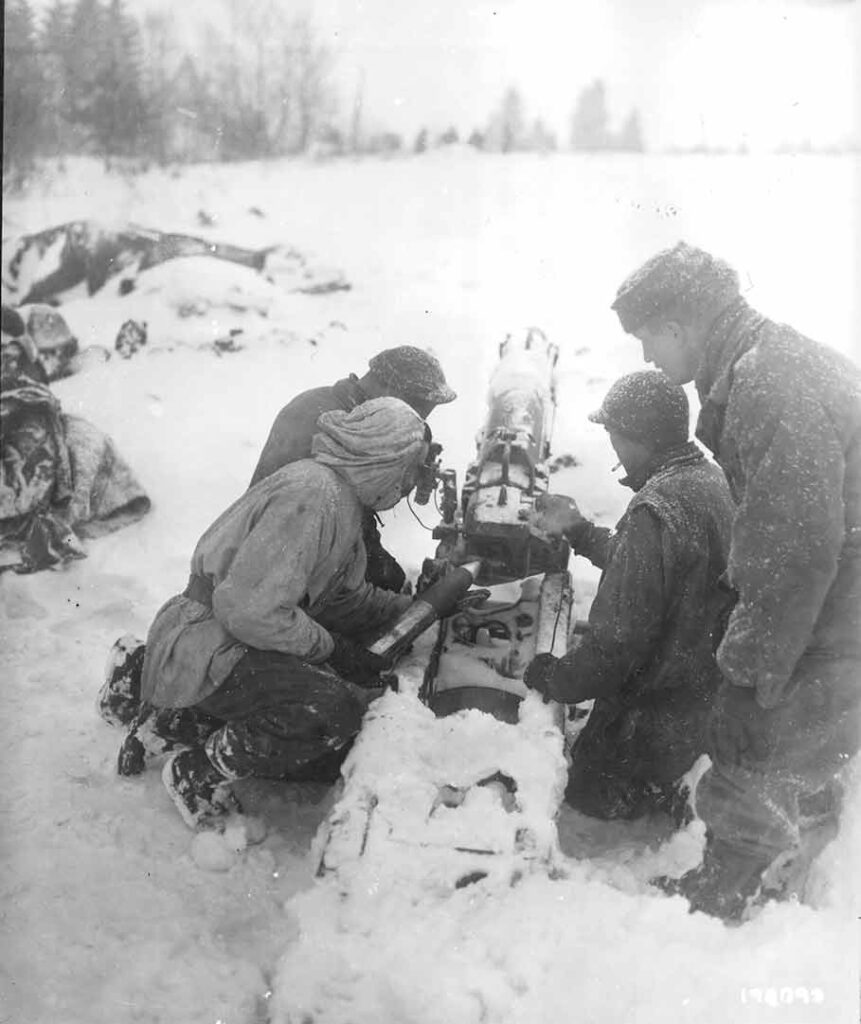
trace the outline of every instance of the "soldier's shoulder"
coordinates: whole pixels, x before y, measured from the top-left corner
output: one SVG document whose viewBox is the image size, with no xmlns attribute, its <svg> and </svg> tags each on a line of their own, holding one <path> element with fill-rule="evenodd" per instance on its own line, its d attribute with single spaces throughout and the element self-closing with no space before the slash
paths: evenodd
<svg viewBox="0 0 861 1024">
<path fill-rule="evenodd" d="M 850 399 L 861 394 L 861 369 L 842 353 L 808 337 L 787 324 L 767 321 L 760 332 L 756 343 L 738 361 L 733 370 L 733 390 L 748 388 L 757 393 L 761 399 L 779 403 L 783 399 L 797 401 L 805 396 L 815 399 Z"/>
<path fill-rule="evenodd" d="M 340 407 L 335 390 L 333 386 L 321 386 L 301 392 L 283 406 L 279 413 L 279 418 L 294 415 L 300 415 L 313 411 L 318 415 L 322 412 L 333 410 Z"/>
</svg>

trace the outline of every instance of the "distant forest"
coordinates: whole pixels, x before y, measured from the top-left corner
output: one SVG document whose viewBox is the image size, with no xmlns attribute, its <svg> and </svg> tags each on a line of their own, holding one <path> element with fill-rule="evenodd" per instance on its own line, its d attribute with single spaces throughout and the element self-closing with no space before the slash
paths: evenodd
<svg viewBox="0 0 861 1024">
<path fill-rule="evenodd" d="M 279 3 L 227 0 L 227 29 L 205 26 L 192 51 L 179 39 L 169 14 L 152 12 L 137 20 L 120 0 L 55 0 L 38 19 L 28 0 L 6 0 L 5 11 L 4 64 L 4 179 L 24 178 L 37 158 L 90 153 L 111 161 L 173 162 L 259 158 L 312 153 L 316 155 L 416 152 L 461 142 L 492 152 L 579 150 L 644 150 L 640 113 L 632 109 L 618 130 L 611 128 L 605 82 L 596 79 L 574 99 L 568 137 L 561 143 L 540 117 L 529 116 L 520 91 L 510 88 L 484 124 L 462 139 L 454 127 L 433 135 L 419 125 L 413 138 L 371 127 L 360 88 L 347 104 L 340 100 L 332 84 L 333 56 L 320 42 L 308 15 L 288 15 Z"/>
</svg>

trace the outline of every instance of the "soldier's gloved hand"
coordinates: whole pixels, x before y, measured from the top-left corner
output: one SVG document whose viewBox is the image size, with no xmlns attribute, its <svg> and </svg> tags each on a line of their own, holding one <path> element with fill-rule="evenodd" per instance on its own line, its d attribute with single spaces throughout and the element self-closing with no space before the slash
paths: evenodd
<svg viewBox="0 0 861 1024">
<path fill-rule="evenodd" d="M 523 682 L 528 688 L 541 694 L 545 703 L 555 698 L 553 692 L 553 684 L 559 659 L 550 653 L 540 653 L 532 660 L 524 673 Z"/>
<path fill-rule="evenodd" d="M 530 526 L 551 537 L 560 538 L 568 536 L 588 521 L 582 514 L 574 500 L 564 495 L 544 494 L 538 496 L 529 518 Z"/>
<path fill-rule="evenodd" d="M 343 678 L 359 686 L 375 688 L 385 686 L 386 682 L 380 678 L 390 667 L 388 661 L 342 635 L 333 633 L 334 647 L 327 663 Z"/>
</svg>

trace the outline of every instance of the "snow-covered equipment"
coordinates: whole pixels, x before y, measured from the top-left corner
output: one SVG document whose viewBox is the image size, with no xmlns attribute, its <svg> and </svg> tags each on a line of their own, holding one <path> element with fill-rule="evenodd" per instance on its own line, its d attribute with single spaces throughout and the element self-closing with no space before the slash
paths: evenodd
<svg viewBox="0 0 861 1024">
<path fill-rule="evenodd" d="M 513 595 L 510 587 L 485 602 L 466 606 L 443 622 L 436 655 L 425 673 L 422 696 L 438 715 L 469 707 L 487 711 L 507 721 L 516 721 L 519 702 L 525 692 L 521 674 L 537 652 L 566 649 L 573 597 L 567 567 L 570 554 L 568 543 L 538 533 L 530 526 L 529 515 L 538 496 L 547 492 L 549 476 L 546 466 L 555 414 L 555 368 L 559 351 L 538 328 L 532 327 L 519 336 L 509 334 L 500 346 L 498 363 L 489 381 L 486 419 L 477 439 L 476 456 L 467 468 L 464 486 L 458 496 L 455 472 L 442 471 L 441 522 L 433 532 L 439 543 L 435 559 L 425 564 L 423 575 L 432 577 L 442 564 L 478 559 L 480 564 L 475 583 L 486 585 L 526 582 Z M 441 655 L 451 645 L 472 646 L 478 661 L 492 669 L 492 682 L 438 672 Z"/>
<path fill-rule="evenodd" d="M 401 618 L 371 645 L 372 652 L 399 662 L 400 688 L 374 703 L 344 769 L 345 789 L 323 830 L 319 875 L 353 873 L 357 861 L 371 862 L 395 842 L 404 854 L 411 880 L 421 876 L 424 851 L 433 863 L 426 876 L 437 886 L 456 888 L 493 876 L 510 884 L 533 864 L 551 865 L 556 849 L 554 817 L 565 783 L 561 710 L 528 693 L 521 676 L 538 652 L 565 653 L 572 623 L 572 586 L 567 567 L 569 547 L 532 531 L 527 516 L 537 497 L 547 491 L 546 461 L 554 409 L 553 371 L 558 352 L 535 327 L 521 338 L 506 337 L 489 387 L 487 416 L 460 495 L 453 471 L 436 469 L 442 488 L 436 557 L 424 563 L 425 586 Z M 396 768 L 395 748 L 401 748 L 409 768 Z M 489 589 L 470 590 L 473 581 Z"/>
<path fill-rule="evenodd" d="M 556 404 L 554 372 L 559 351 L 538 328 L 531 327 L 519 339 L 510 333 L 500 345 L 500 358 L 489 382 L 486 420 L 478 436 L 476 457 L 467 469 L 464 486 L 458 499 L 456 477 L 453 471 L 443 472 L 441 509 L 443 520 L 433 533 L 440 541 L 436 558 L 446 560 L 454 556 L 482 559 L 482 571 L 477 583 L 498 583 L 545 572 L 565 571 L 570 553 L 566 542 L 552 540 L 531 530 L 527 517 L 537 497 L 547 491 L 549 478 L 547 468 Z"/>
<path fill-rule="evenodd" d="M 114 283 L 117 296 L 126 295 L 137 288 L 139 275 L 169 261 L 181 258 L 204 257 L 229 262 L 263 274 L 273 283 L 286 291 L 316 294 L 349 289 L 350 285 L 340 270 L 319 266 L 292 246 L 279 244 L 253 249 L 200 237 L 164 231 L 133 224 L 110 225 L 91 220 L 79 220 L 57 225 L 32 234 L 6 240 L 2 248 L 2 293 L 4 303 L 15 305 L 38 303 L 56 304 L 99 292 L 109 281 Z"/>
<path fill-rule="evenodd" d="M 290 912 L 298 927 L 297 938 L 280 962 L 271 1012 L 273 1024 L 344 1021 L 362 992 L 363 978 L 354 967 L 379 940 L 377 926 L 400 948 L 430 948 L 436 923 L 449 912 L 500 898 L 533 875 L 556 877 L 564 871 L 555 824 L 567 779 L 562 709 L 526 689 L 521 676 L 535 653 L 562 655 L 567 647 L 571 626 L 572 592 L 567 547 L 532 532 L 527 513 L 547 485 L 546 460 L 553 413 L 552 374 L 557 352 L 535 328 L 518 342 L 507 337 L 490 384 L 487 417 L 461 495 L 453 471 L 436 469 L 442 484 L 437 556 L 425 564 L 425 586 L 401 619 L 372 645 L 375 653 L 396 657 L 399 686 L 373 701 L 342 771 L 342 790 L 315 841 L 317 885 L 290 902 Z"/>
</svg>

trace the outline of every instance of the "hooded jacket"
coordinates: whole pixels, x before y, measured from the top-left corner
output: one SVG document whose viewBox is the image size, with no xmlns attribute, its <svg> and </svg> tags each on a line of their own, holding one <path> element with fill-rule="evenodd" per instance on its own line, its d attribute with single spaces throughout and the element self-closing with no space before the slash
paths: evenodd
<svg viewBox="0 0 861 1024">
<path fill-rule="evenodd" d="M 724 468 L 738 506 L 733 525 L 728 576 L 739 597 L 716 657 L 723 674 L 735 685 L 753 687 L 761 707 L 775 707 L 791 695 L 798 681 L 792 677 L 801 657 L 861 658 L 861 373 L 851 361 L 784 325 L 769 321 L 740 298 L 723 312 L 712 327 L 695 381 L 702 405 L 696 433 Z"/>
<path fill-rule="evenodd" d="M 159 611 L 149 631 L 143 672 L 142 699 L 159 707 L 184 707 L 198 703 L 222 684 L 249 647 L 291 654 L 313 664 L 325 662 L 334 646 L 329 630 L 351 632 L 381 625 L 404 609 L 409 600 L 365 582 L 366 555 L 361 538 L 363 507 L 385 508 L 399 499 L 405 474 L 417 463 L 424 444 L 424 423 L 406 404 L 390 397 L 369 401 L 351 412 L 335 411 L 323 415 L 314 442 L 315 458 L 291 463 L 248 490 L 213 523 L 199 541 L 191 558 L 191 575 L 211 587 L 211 605 L 184 595 L 175 596 Z"/>
</svg>

